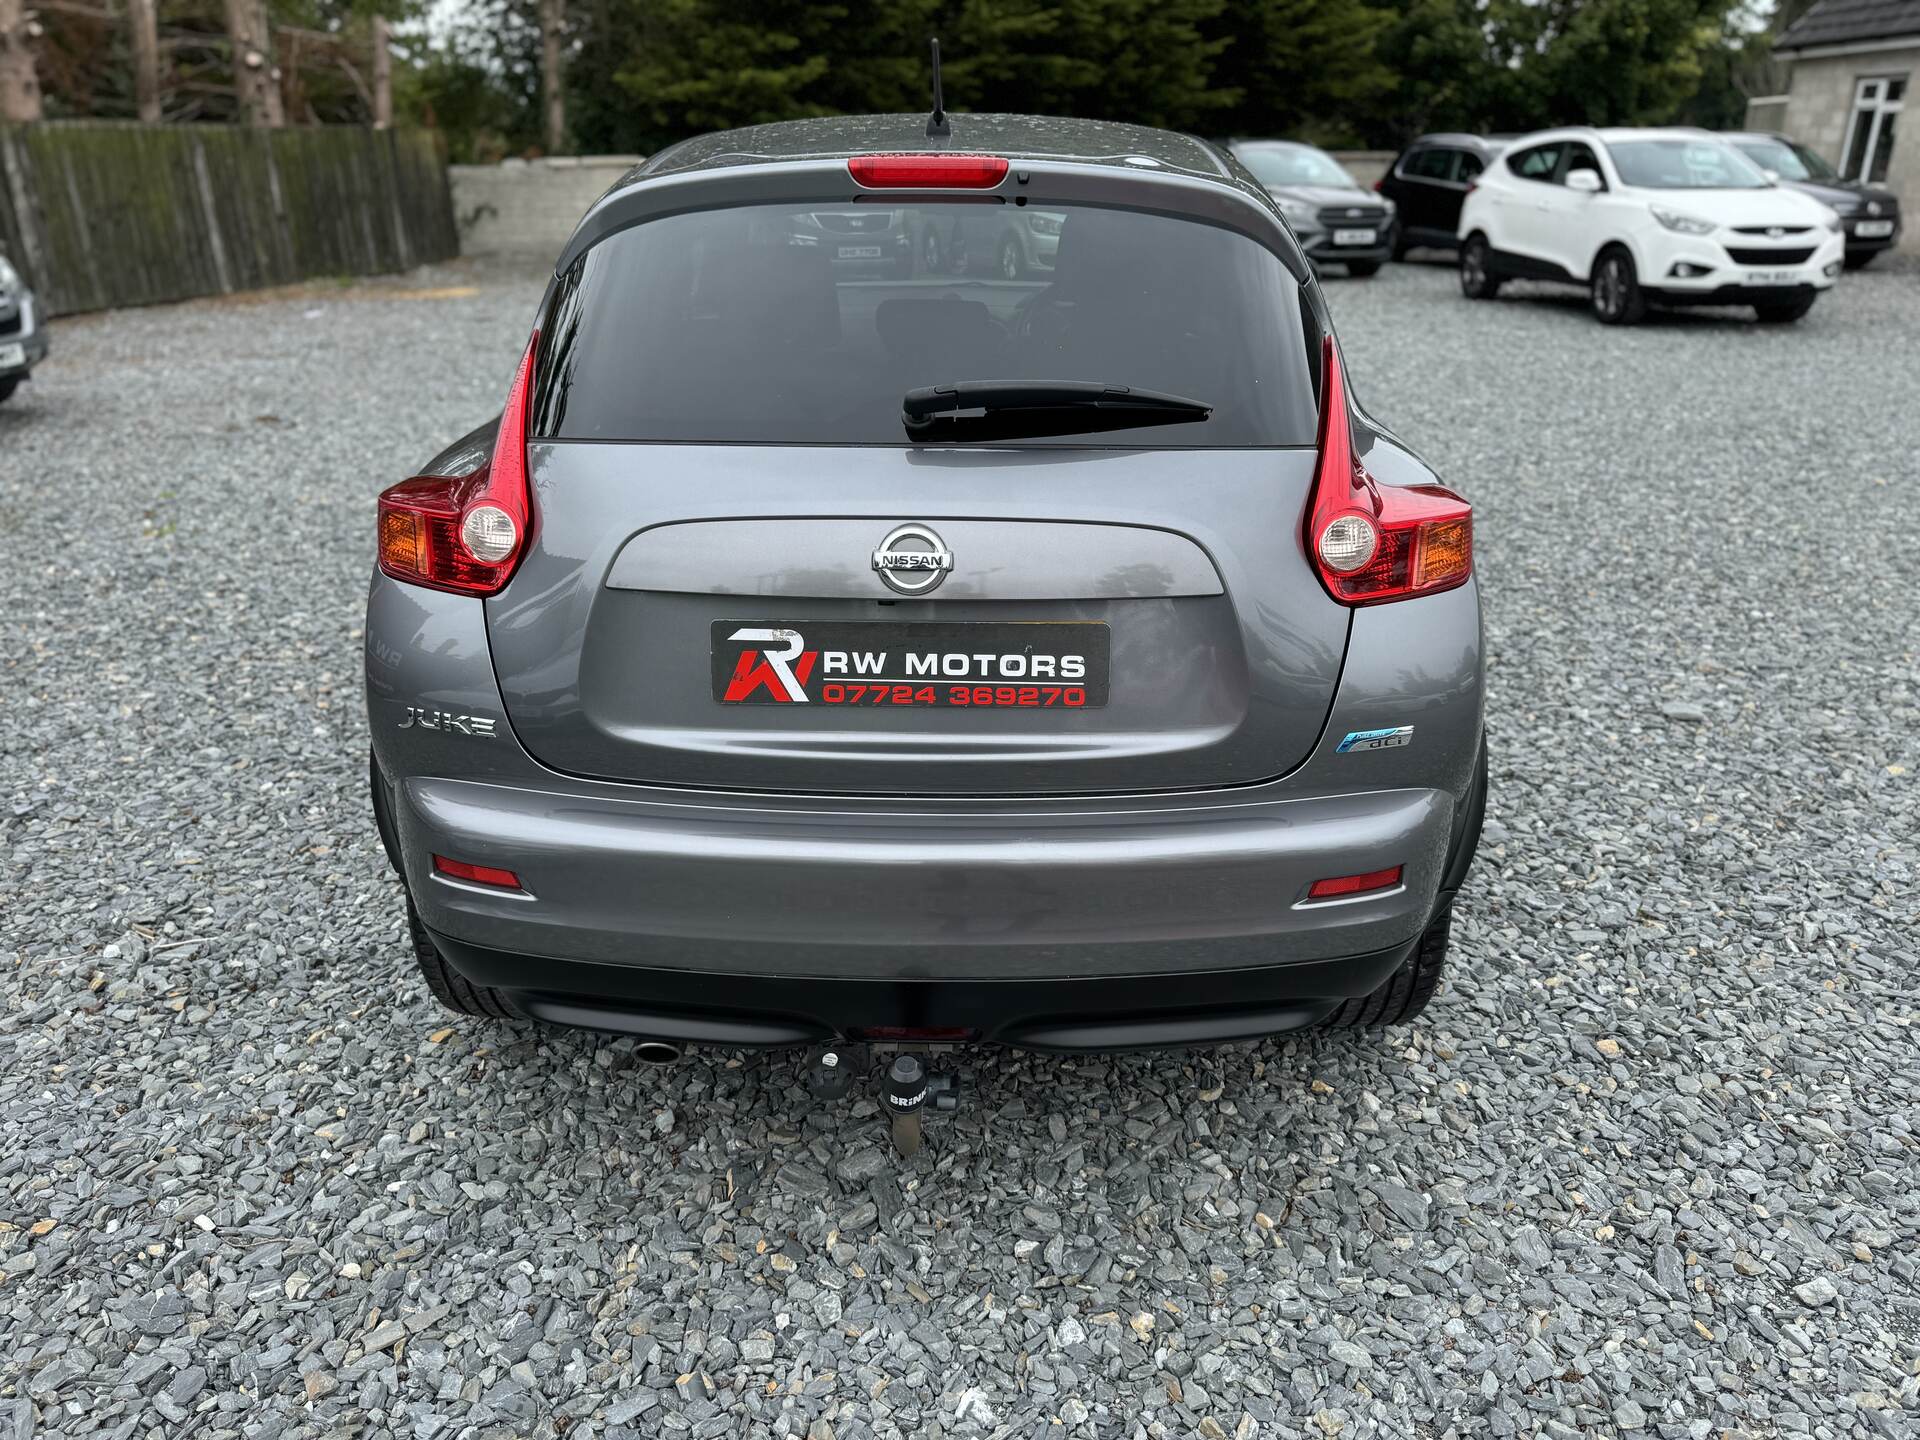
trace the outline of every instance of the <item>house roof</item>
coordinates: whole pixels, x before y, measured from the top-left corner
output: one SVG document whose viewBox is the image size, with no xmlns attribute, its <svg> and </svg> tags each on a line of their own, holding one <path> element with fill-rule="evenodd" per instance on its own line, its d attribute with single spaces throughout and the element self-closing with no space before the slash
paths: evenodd
<svg viewBox="0 0 1920 1440">
<path fill-rule="evenodd" d="M 1819 0 L 1784 32 L 1773 48 L 1778 52 L 1789 52 L 1819 47 L 1852 45 L 1912 36 L 1920 44 L 1920 0 Z"/>
</svg>

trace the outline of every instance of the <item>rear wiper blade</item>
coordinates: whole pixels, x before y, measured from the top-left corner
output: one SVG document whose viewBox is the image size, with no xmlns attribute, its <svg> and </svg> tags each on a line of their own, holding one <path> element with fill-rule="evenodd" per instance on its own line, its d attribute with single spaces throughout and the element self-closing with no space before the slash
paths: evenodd
<svg viewBox="0 0 1920 1440">
<path fill-rule="evenodd" d="M 1013 438 L 1025 435 L 1063 434 L 1206 421 L 1213 408 L 1207 403 L 1159 391 L 1096 382 L 1017 380 L 964 381 L 909 390 L 903 398 L 902 419 L 908 435 L 917 440 L 946 436 L 957 438 Z"/>
</svg>

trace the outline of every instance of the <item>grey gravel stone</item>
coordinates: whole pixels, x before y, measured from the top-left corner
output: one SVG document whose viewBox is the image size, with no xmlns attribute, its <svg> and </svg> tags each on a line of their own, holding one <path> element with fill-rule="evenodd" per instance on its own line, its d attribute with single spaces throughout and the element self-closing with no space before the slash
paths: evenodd
<svg viewBox="0 0 1920 1440">
<path fill-rule="evenodd" d="M 1343 1365 L 1356 1369 L 1366 1369 L 1371 1367 L 1372 1357 L 1365 1348 L 1349 1340 L 1336 1339 L 1329 1346 L 1329 1352 L 1333 1359 Z"/>
<path fill-rule="evenodd" d="M 1838 1291 L 1832 1280 L 1822 1274 L 1809 1281 L 1795 1286 L 1794 1292 L 1801 1302 L 1810 1306 L 1823 1306 L 1831 1304 L 1838 1298 Z"/>
<path fill-rule="evenodd" d="M 400 900 L 365 811 L 362 623 L 375 494 L 498 407 L 544 277 L 466 265 L 378 282 L 56 321 L 56 353 L 0 414 L 0 1220 L 0 1333 L 8 1338 L 0 1437 L 588 1436 L 598 1440 L 914 1440 L 927 1436 L 1391 1440 L 1404 1436 L 1901 1436 L 1920 1405 L 1920 1136 L 1912 987 L 1920 864 L 1920 605 L 1910 575 L 1920 388 L 1920 298 L 1910 270 L 1852 274 L 1794 328 L 1705 311 L 1603 330 L 1570 297 L 1524 284 L 1468 305 L 1446 267 L 1415 264 L 1325 285 L 1360 394 L 1473 499 L 1487 617 L 1493 813 L 1456 910 L 1447 983 L 1419 1023 L 1378 1034 L 1303 1035 L 1196 1056 L 959 1054 L 972 1094 L 909 1163 L 893 1159 L 871 1092 L 824 1109 L 806 1095 L 797 1057 L 696 1052 L 668 1071 L 633 1063 L 631 1041 L 449 1018 L 411 973 Z"/>
</svg>

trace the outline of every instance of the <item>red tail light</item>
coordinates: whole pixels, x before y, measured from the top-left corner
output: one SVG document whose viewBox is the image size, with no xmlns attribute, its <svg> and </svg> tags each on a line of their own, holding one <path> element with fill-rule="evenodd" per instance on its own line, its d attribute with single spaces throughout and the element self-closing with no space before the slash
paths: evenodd
<svg viewBox="0 0 1920 1440">
<path fill-rule="evenodd" d="M 525 551 L 532 514 L 525 453 L 527 416 L 538 333 L 530 341 L 506 400 L 489 463 L 463 476 L 419 476 L 387 489 L 379 498 L 378 549 L 380 570 L 394 579 L 457 593 L 484 596 L 503 589 Z"/>
<path fill-rule="evenodd" d="M 1305 528 L 1306 549 L 1325 587 L 1335 600 L 1354 606 L 1376 604 L 1446 591 L 1464 583 L 1472 574 L 1472 513 L 1467 501 L 1439 485 L 1409 487 L 1381 485 L 1368 474 L 1353 453 L 1351 421 L 1337 346 L 1330 335 L 1323 343 L 1323 376 L 1318 465 Z"/>
<path fill-rule="evenodd" d="M 432 858 L 436 870 L 453 878 L 493 887 L 518 890 L 523 888 L 516 873 L 505 869 L 459 861 L 435 854 Z"/>
<path fill-rule="evenodd" d="M 906 152 L 850 157 L 847 168 L 853 180 L 864 188 L 990 189 L 998 185 L 1010 170 L 1006 158 L 974 154 Z"/>
<path fill-rule="evenodd" d="M 1396 866 L 1362 874 L 1316 880 L 1309 887 L 1309 899 L 1318 900 L 1347 897 L 1397 887 L 1401 882 L 1404 867 Z"/>
<path fill-rule="evenodd" d="M 1373 183 L 1372 190 L 1377 193 L 1384 193 L 1384 175 Z"/>
</svg>

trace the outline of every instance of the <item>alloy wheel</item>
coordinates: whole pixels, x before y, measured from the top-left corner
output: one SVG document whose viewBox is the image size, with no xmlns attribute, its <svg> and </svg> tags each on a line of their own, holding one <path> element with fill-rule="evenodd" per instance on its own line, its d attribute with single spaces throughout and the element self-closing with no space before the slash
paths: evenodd
<svg viewBox="0 0 1920 1440">
<path fill-rule="evenodd" d="M 1601 315 L 1609 319 L 1617 317 L 1624 309 L 1627 281 L 1622 260 L 1618 255 L 1609 257 L 1602 262 L 1596 285 L 1595 304 Z"/>
</svg>

